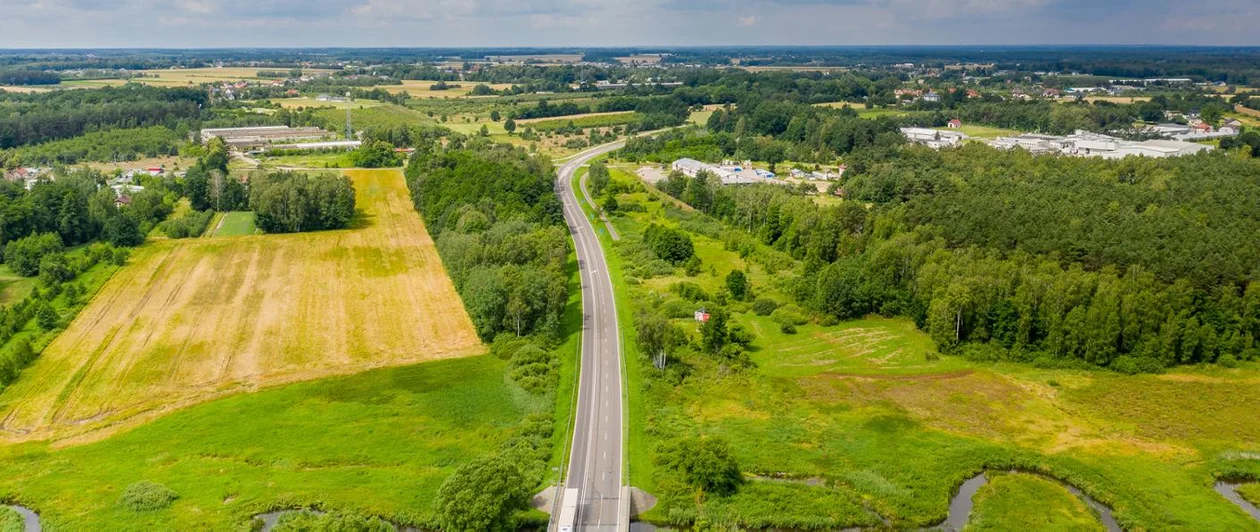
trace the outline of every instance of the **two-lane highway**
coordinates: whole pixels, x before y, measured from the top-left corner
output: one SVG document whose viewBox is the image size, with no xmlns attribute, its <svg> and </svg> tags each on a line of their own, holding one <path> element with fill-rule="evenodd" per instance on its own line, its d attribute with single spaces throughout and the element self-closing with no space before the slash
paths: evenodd
<svg viewBox="0 0 1260 532">
<path fill-rule="evenodd" d="M 563 202 L 565 217 L 573 236 L 581 279 L 583 324 L 579 386 L 573 438 L 564 488 L 579 490 L 576 530 L 624 530 L 628 525 L 629 500 L 622 500 L 623 438 L 622 366 L 620 338 L 613 289 L 604 255 L 593 224 L 580 207 L 577 193 L 571 185 L 575 171 L 594 158 L 619 148 L 625 143 L 619 142 L 598 147 L 579 154 L 559 169 L 557 190 Z"/>
</svg>

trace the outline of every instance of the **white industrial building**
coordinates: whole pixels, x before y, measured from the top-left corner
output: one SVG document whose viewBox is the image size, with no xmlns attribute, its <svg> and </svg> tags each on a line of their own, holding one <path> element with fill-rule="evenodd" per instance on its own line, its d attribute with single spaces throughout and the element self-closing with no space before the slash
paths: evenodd
<svg viewBox="0 0 1260 532">
<path fill-rule="evenodd" d="M 702 172 L 708 172 L 718 177 L 723 185 L 735 185 L 761 183 L 781 183 L 775 179 L 775 174 L 761 170 L 751 169 L 746 170 L 741 166 L 717 166 L 687 158 L 676 160 L 672 165 L 672 169 L 680 172 L 689 177 L 694 177 Z"/>
<path fill-rule="evenodd" d="M 226 144 L 233 147 L 255 147 L 280 142 L 289 142 L 309 140 L 322 140 L 333 137 L 332 133 L 316 127 L 306 127 L 292 128 L 288 126 L 259 126 L 257 127 L 223 128 L 210 128 L 201 130 L 201 139 L 204 143 L 215 137 L 223 139 Z"/>
<path fill-rule="evenodd" d="M 969 136 L 957 131 L 944 131 L 926 128 L 915 128 L 900 128 L 901 133 L 909 140 L 914 143 L 925 145 L 934 149 L 938 149 L 946 147 L 953 147 L 961 145 Z"/>
<path fill-rule="evenodd" d="M 1078 130 L 1072 135 L 1066 137 L 1032 134 L 1025 134 L 1013 137 L 1001 137 L 986 143 L 1000 149 L 1009 149 L 1020 148 L 1035 154 L 1047 154 L 1054 153 L 1072 156 L 1091 157 L 1099 157 L 1109 159 L 1120 159 L 1131 156 L 1142 156 L 1159 158 L 1194 154 L 1212 150 L 1211 146 L 1176 140 L 1129 141 L 1106 135 Z"/>
</svg>

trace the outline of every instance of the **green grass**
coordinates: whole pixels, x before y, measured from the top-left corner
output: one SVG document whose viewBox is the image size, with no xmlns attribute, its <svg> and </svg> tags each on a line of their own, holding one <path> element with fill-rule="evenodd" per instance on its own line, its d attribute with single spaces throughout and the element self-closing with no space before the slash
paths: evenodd
<svg viewBox="0 0 1260 532">
<path fill-rule="evenodd" d="M 353 124 L 356 130 L 368 129 L 389 128 L 401 126 L 414 126 L 433 125 L 438 122 L 424 113 L 411 108 L 390 104 L 382 104 L 371 107 L 357 107 L 351 110 Z M 315 114 L 336 124 L 344 124 L 345 116 L 345 109 L 318 109 Z"/>
<path fill-rule="evenodd" d="M 589 116 L 564 117 L 534 122 L 522 123 L 518 124 L 518 129 L 524 129 L 524 127 L 531 127 L 537 131 L 551 131 L 566 127 L 571 123 L 578 128 L 587 128 L 606 127 L 627 124 L 633 121 L 636 116 L 635 112 L 626 112 L 622 113 L 587 115 Z"/>
<path fill-rule="evenodd" d="M 1244 499 L 1256 505 L 1260 505 L 1260 483 L 1251 483 L 1239 487 L 1238 491 Z"/>
<path fill-rule="evenodd" d="M 38 284 L 36 277 L 24 277 L 14 273 L 8 265 L 0 265 L 0 304 L 7 305 L 11 305 L 20 301 L 26 298 Z"/>
<path fill-rule="evenodd" d="M 24 521 L 21 515 L 14 510 L 0 505 L 0 532 L 22 532 L 25 530 Z"/>
<path fill-rule="evenodd" d="M 707 523 L 753 527 L 838 528 L 869 525 L 873 512 L 895 527 L 931 527 L 946 517 L 949 499 L 962 481 L 983 470 L 1028 469 L 1062 479 L 1114 508 L 1117 520 L 1128 529 L 1205 529 L 1260 530 L 1260 526 L 1212 491 L 1214 458 L 1222 453 L 1260 450 L 1260 434 L 1247 411 L 1258 407 L 1257 368 L 1181 370 L 1174 375 L 1130 377 L 1104 372 L 1042 370 L 1016 364 L 980 364 L 938 354 L 932 340 L 907 320 L 872 318 L 825 326 L 813 322 L 785 335 L 771 318 L 755 316 L 741 303 L 728 305 L 733 320 L 757 336 L 748 353 L 756 368 L 735 371 L 719 358 L 685 349 L 675 367 L 687 372 L 682 381 L 662 379 L 640 356 L 628 357 L 631 425 L 630 479 L 660 498 L 660 505 L 640 518 L 663 524 Z M 754 480 L 733 496 L 699 498 L 670 472 L 653 466 L 652 455 L 661 443 L 680 435 L 711 435 L 728 439 L 746 476 L 794 479 L 795 483 Z M 714 294 L 731 268 L 747 269 L 755 293 L 787 304 L 792 299 L 780 289 L 792 271 L 768 272 L 757 261 L 742 259 L 719 241 L 693 232 L 692 239 L 703 264 L 699 276 L 670 275 L 626 282 L 617 253 L 608 255 L 621 309 L 668 292 L 668 285 L 686 280 Z M 625 239 L 636 239 L 649 222 L 684 228 L 704 226 L 704 221 L 665 205 L 657 192 L 621 194 L 618 200 L 642 204 L 646 211 L 612 218 Z M 636 178 L 614 167 L 613 180 L 633 184 Z M 675 321 L 696 338 L 696 326 L 689 318 Z M 805 479 L 823 479 L 823 485 L 806 485 Z M 801 502 L 763 505 L 762 500 Z M 623 317 L 623 335 L 632 333 Z"/>
<path fill-rule="evenodd" d="M 82 289 L 81 295 L 74 301 L 69 301 L 63 291 L 51 301 L 52 308 L 58 312 L 60 324 L 68 324 L 87 304 L 92 298 L 119 268 L 107 261 L 102 261 L 82 273 L 69 283 L 78 284 Z M 36 352 L 42 351 L 64 329 L 43 330 L 37 324 L 35 319 L 31 319 L 15 334 L 0 349 L 7 349 L 21 341 L 29 341 Z M 0 282 L 8 281 L 4 285 L 4 298 L 21 295 L 11 302 L 17 302 L 24 298 L 39 285 L 37 278 L 24 278 L 12 273 L 7 266 L 0 266 Z M 87 246 L 81 246 L 66 253 L 69 257 L 74 258 L 86 251 Z M 11 276 L 6 279 L 5 275 Z"/>
<path fill-rule="evenodd" d="M 348 150 L 341 152 L 313 153 L 296 155 L 262 156 L 261 159 L 266 165 L 275 166 L 309 168 L 321 169 L 326 168 L 349 168 L 353 167 Z"/>
<path fill-rule="evenodd" d="M 256 232 L 255 219 L 254 212 L 226 212 L 220 225 L 216 229 L 212 228 L 215 232 L 210 236 L 217 237 L 221 237 L 251 235 Z"/>
<path fill-rule="evenodd" d="M 985 531 L 1030 530 L 1049 531 L 1053 530 L 1074 531 L 1103 530 L 1101 524 L 1084 502 L 1056 483 L 1033 475 L 1018 473 L 1011 474 L 989 473 L 989 482 L 978 491 L 973 500 L 975 504 L 967 531 Z"/>
<path fill-rule="evenodd" d="M 188 529 L 230 529 L 245 525 L 253 514 L 273 507 L 319 505 L 329 508 L 351 509 L 405 523 L 424 523 L 432 516 L 432 500 L 442 480 L 464 461 L 493 452 L 526 413 L 540 406 L 538 401 L 505 382 L 503 362 L 487 355 L 369 372 L 353 376 L 309 382 L 232 397 L 192 407 L 98 443 L 60 450 L 37 443 L 0 449 L 0 491 L 39 511 L 46 526 L 93 530 L 140 530 L 168 527 L 175 522 Z M 173 489 L 180 497 L 167 509 L 137 514 L 116 505 L 123 487 L 146 479 Z"/>
</svg>

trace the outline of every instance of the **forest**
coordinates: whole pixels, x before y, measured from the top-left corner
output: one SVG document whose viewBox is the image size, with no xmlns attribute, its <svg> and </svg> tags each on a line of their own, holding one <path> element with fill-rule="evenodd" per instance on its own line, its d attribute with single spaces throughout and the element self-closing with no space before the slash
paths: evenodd
<svg viewBox="0 0 1260 532">
<path fill-rule="evenodd" d="M 853 200 L 826 207 L 790 188 L 770 186 L 722 187 L 709 175 L 688 178 L 675 174 L 660 189 L 729 224 L 727 247 L 752 255 L 758 242 L 797 259 L 796 273 L 781 288 L 805 308 L 822 315 L 851 320 L 873 313 L 911 318 L 946 350 L 981 360 L 1017 360 L 1052 366 L 1103 366 L 1127 373 L 1156 372 L 1175 365 L 1214 362 L 1225 366 L 1260 356 L 1256 340 L 1260 333 L 1259 253 L 1253 243 L 1260 229 L 1260 161 L 1221 154 L 1165 159 L 1106 160 L 1031 156 L 1021 152 L 1002 152 L 979 145 L 939 152 L 917 147 L 866 150 L 853 154 L 843 190 Z"/>
<path fill-rule="evenodd" d="M 568 272 L 569 236 L 563 221 L 561 204 L 554 191 L 552 166 L 546 158 L 531 156 L 521 148 L 493 144 L 486 139 L 474 139 L 439 149 L 437 144 L 419 148 L 405 170 L 413 200 L 435 240 L 441 257 L 481 337 L 489 342 L 501 333 L 557 338 L 561 332 L 561 319 L 568 296 Z"/>
<path fill-rule="evenodd" d="M 109 87 L 92 90 L 71 90 L 24 94 L 0 92 L 0 149 L 15 147 L 74 137 L 89 132 L 114 128 L 132 128 L 162 125 L 175 131 L 182 123 L 188 131 L 188 125 L 201 117 L 203 107 L 208 107 L 208 95 L 200 88 L 158 88 L 139 85 L 129 85 L 121 87 Z"/>
</svg>

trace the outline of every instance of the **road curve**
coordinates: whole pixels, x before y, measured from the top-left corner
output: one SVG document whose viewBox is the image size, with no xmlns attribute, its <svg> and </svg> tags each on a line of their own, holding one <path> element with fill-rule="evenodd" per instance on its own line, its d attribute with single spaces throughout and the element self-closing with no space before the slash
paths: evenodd
<svg viewBox="0 0 1260 532">
<path fill-rule="evenodd" d="M 624 442 L 621 345 L 613 290 L 606 261 L 593 224 L 580 207 L 577 193 L 571 185 L 577 169 L 592 159 L 621 147 L 624 141 L 597 147 L 577 155 L 559 169 L 556 189 L 563 203 L 565 217 L 573 237 L 581 280 L 583 321 L 579 385 L 572 443 L 564 487 L 579 489 L 579 505 L 577 515 L 577 530 L 626 531 L 628 527 L 629 500 L 623 497 L 622 480 Z"/>
</svg>

